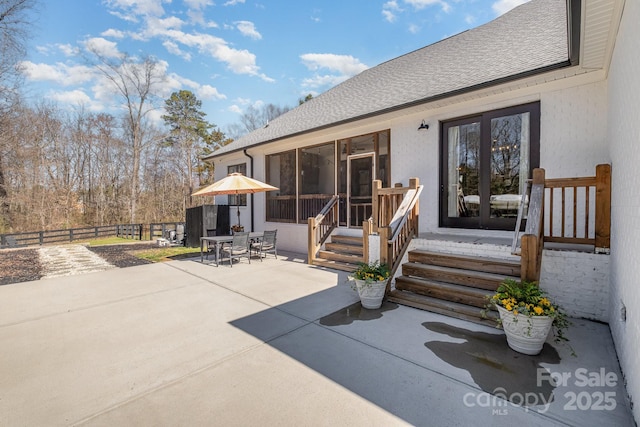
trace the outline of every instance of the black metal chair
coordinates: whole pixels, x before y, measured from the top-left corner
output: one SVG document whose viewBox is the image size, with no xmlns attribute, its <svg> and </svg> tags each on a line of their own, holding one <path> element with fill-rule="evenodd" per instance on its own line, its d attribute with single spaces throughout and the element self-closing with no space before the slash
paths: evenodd
<svg viewBox="0 0 640 427">
<path fill-rule="evenodd" d="M 249 232 L 237 232 L 233 234 L 233 239 L 231 243 L 225 243 L 221 248 L 222 255 L 222 259 L 224 259 L 226 255 L 229 259 L 230 265 L 233 266 L 233 260 L 236 259 L 239 261 L 241 257 L 245 257 L 250 261 Z"/>
<path fill-rule="evenodd" d="M 259 256 L 261 261 L 263 257 L 262 255 L 264 252 L 265 258 L 267 253 L 273 253 L 277 260 L 277 242 L 276 240 L 277 230 L 272 230 L 268 231 L 264 231 L 262 239 L 258 242 L 251 243 L 252 250 Z"/>
</svg>

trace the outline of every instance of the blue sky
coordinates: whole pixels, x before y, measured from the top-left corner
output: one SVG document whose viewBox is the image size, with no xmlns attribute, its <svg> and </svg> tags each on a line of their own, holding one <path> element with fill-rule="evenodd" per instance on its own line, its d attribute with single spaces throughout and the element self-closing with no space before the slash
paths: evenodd
<svg viewBox="0 0 640 427">
<path fill-rule="evenodd" d="M 207 120 L 225 130 L 227 125 L 238 122 L 240 114 L 248 107 L 269 103 L 292 107 L 309 92 L 316 95 L 370 67 L 492 20 L 525 0 L 214 0 L 43 0 L 34 21 L 34 34 L 24 66 L 29 100 L 33 102 L 43 99 L 54 101 L 64 108 L 72 109 L 81 107 L 94 112 L 116 112 L 114 99 L 108 96 L 98 74 L 84 62 L 82 53 L 88 45 L 109 55 L 124 53 L 134 56 L 151 55 L 161 61 L 169 78 L 159 95 L 165 100 L 172 92 L 183 89 L 191 90 L 202 101 Z"/>
</svg>

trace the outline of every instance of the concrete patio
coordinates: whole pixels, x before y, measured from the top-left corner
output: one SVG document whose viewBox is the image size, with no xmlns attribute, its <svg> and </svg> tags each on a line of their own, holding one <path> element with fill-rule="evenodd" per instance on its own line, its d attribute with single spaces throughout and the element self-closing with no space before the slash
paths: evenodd
<svg viewBox="0 0 640 427">
<path fill-rule="evenodd" d="M 0 426 L 83 425 L 187 426 L 307 425 L 517 425 L 634 426 L 608 326 L 578 319 L 567 333 L 578 357 L 573 357 L 567 347 L 549 343 L 538 357 L 524 356 L 510 350 L 499 330 L 389 303 L 376 311 L 361 310 L 356 293 L 348 285 L 345 273 L 308 266 L 303 255 L 284 252 L 280 257 L 217 267 L 192 259 L 0 286 Z"/>
</svg>

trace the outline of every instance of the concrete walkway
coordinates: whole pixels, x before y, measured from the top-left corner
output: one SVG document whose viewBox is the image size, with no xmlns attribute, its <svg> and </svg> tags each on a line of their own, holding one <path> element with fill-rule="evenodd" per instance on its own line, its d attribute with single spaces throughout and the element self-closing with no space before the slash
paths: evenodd
<svg viewBox="0 0 640 427">
<path fill-rule="evenodd" d="M 0 426 L 88 425 L 119 426 L 380 425 L 420 425 L 633 426 L 633 422 L 607 325 L 577 320 L 568 333 L 578 357 L 573 357 L 565 346 L 547 345 L 539 357 L 522 356 L 508 349 L 501 331 L 389 303 L 374 311 L 362 310 L 343 273 L 305 265 L 304 255 L 283 254 L 277 259 L 243 261 L 231 267 L 200 264 L 199 258 L 2 286 L 0 294 Z"/>
<path fill-rule="evenodd" d="M 98 255 L 92 252 L 83 245 L 75 244 L 65 245 L 45 246 L 38 249 L 39 259 L 44 271 L 42 279 L 80 274 L 90 273 L 107 270 L 115 267 Z"/>
</svg>

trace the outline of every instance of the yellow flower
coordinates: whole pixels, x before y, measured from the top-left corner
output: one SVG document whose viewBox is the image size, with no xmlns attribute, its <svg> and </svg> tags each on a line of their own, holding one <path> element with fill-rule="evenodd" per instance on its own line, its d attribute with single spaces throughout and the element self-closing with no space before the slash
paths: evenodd
<svg viewBox="0 0 640 427">
<path fill-rule="evenodd" d="M 518 311 L 516 310 L 514 310 L 513 313 L 514 315 L 518 315 Z"/>
<path fill-rule="evenodd" d="M 542 307 L 536 306 L 533 310 L 537 315 L 541 315 L 543 312 L 544 311 Z"/>
<path fill-rule="evenodd" d="M 512 306 L 510 304 L 506 304 L 505 307 L 506 310 L 510 311 L 512 310 Z"/>
</svg>

